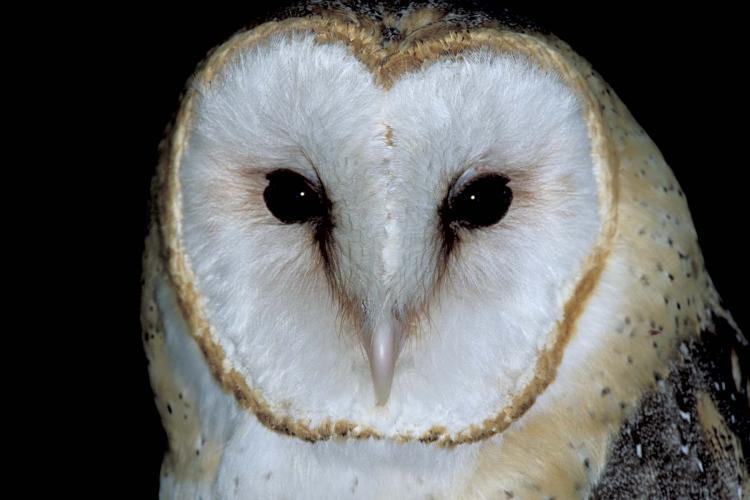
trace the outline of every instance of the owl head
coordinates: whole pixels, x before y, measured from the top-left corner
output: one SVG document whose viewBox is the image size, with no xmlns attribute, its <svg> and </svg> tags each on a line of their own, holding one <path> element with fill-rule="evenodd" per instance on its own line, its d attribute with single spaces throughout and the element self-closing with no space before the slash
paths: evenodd
<svg viewBox="0 0 750 500">
<path fill-rule="evenodd" d="M 303 15 L 274 20 L 239 33 L 212 52 L 191 81 L 166 144 L 154 190 L 157 199 L 151 244 L 154 250 L 148 292 L 162 315 L 186 332 L 183 342 L 195 342 L 216 383 L 241 409 L 270 429 L 313 442 L 334 436 L 457 444 L 474 442 L 501 432 L 528 410 L 555 379 L 562 359 L 584 351 L 567 349 L 617 247 L 621 157 L 640 155 L 669 172 L 651 153 L 655 149 L 605 83 L 564 42 L 478 15 L 448 14 L 437 4 L 357 12 L 346 7 L 313 5 Z"/>
</svg>

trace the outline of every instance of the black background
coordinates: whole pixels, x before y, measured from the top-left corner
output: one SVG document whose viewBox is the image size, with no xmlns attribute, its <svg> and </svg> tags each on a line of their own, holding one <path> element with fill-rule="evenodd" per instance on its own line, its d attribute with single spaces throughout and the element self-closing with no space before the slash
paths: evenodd
<svg viewBox="0 0 750 500">
<path fill-rule="evenodd" d="M 613 88 L 661 150 L 686 193 L 707 265 L 726 306 L 746 332 L 748 321 L 745 296 L 741 288 L 747 277 L 745 170 L 747 166 L 746 82 L 739 72 L 747 61 L 741 36 L 741 16 L 735 13 L 701 9 L 662 12 L 622 2 L 617 10 L 562 6 L 554 7 L 512 6 L 514 11 L 527 16 L 553 31 L 586 58 Z M 95 35 L 102 65 L 88 81 L 92 88 L 90 101 L 106 110 L 107 118 L 100 124 L 113 141 L 106 166 L 97 177 L 113 209 L 109 223 L 116 231 L 116 265 L 110 262 L 106 277 L 116 290 L 106 312 L 116 330 L 108 332 L 100 348 L 108 354 L 107 368 L 99 382 L 119 390 L 117 431 L 107 430 L 95 457 L 110 457 L 115 449 L 119 460 L 102 459 L 108 466 L 100 479 L 137 498 L 155 497 L 158 489 L 158 472 L 166 441 L 153 402 L 141 343 L 139 317 L 141 257 L 146 228 L 149 183 L 157 161 L 157 147 L 166 126 L 176 110 L 183 85 L 208 50 L 267 11 L 269 7 L 209 8 L 198 11 L 183 9 L 163 13 L 123 11 L 110 15 Z M 103 417 L 92 414 L 90 422 Z"/>
</svg>

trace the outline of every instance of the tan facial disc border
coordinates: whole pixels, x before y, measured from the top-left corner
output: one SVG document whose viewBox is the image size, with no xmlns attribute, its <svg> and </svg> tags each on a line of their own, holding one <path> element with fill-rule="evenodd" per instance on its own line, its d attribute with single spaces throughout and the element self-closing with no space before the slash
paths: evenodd
<svg viewBox="0 0 750 500">
<path fill-rule="evenodd" d="M 274 431 L 312 442 L 334 438 L 379 439 L 388 438 L 399 442 L 418 441 L 446 446 L 476 442 L 500 433 L 532 406 L 537 396 L 553 381 L 565 347 L 575 330 L 576 321 L 599 279 L 612 244 L 616 228 L 617 178 L 617 163 L 608 129 L 604 124 L 598 102 L 580 72 L 547 42 L 531 35 L 488 28 L 480 28 L 467 32 L 448 31 L 418 42 L 384 49 L 376 36 L 356 24 L 321 16 L 313 16 L 266 23 L 234 36 L 211 54 L 195 76 L 196 83 L 207 85 L 233 55 L 273 35 L 313 32 L 320 43 L 343 42 L 356 57 L 371 70 L 378 84 L 387 89 L 402 75 L 443 58 L 457 55 L 468 50 L 487 47 L 499 52 L 519 54 L 560 75 L 565 83 L 582 99 L 592 147 L 592 156 L 597 182 L 602 229 L 597 242 L 583 264 L 581 276 L 564 308 L 564 312 L 537 360 L 533 378 L 513 398 L 510 404 L 492 417 L 452 435 L 443 426 L 434 426 L 421 435 L 399 434 L 388 435 L 348 420 L 327 421 L 313 428 L 309 421 L 275 413 L 258 390 L 250 387 L 240 373 L 230 367 L 206 317 L 190 264 L 181 239 L 182 208 L 179 169 L 197 96 L 192 88 L 187 91 L 159 167 L 162 195 L 158 206 L 163 247 L 166 253 L 168 272 L 175 289 L 177 300 L 189 327 L 216 379 L 224 390 L 232 394 L 240 405 L 253 413 L 263 425 Z"/>
</svg>

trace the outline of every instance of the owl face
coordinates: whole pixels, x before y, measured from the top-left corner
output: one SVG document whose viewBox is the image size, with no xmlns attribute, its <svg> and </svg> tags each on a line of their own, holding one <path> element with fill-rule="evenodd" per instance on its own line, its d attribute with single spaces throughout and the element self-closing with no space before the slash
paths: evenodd
<svg viewBox="0 0 750 500">
<path fill-rule="evenodd" d="M 559 357 L 560 344 L 576 330 L 571 315 L 603 233 L 602 169 L 592 136 L 589 106 L 571 88 L 571 78 L 520 55 L 480 46 L 396 74 L 392 81 L 383 80 L 355 49 L 343 42 L 321 42 L 314 32 L 281 32 L 242 43 L 193 86 L 194 97 L 184 113 L 179 135 L 185 143 L 175 165 L 172 189 L 179 191 L 171 225 L 179 243 L 170 264 L 191 278 L 181 289 L 183 307 L 192 299 L 193 330 L 220 381 L 253 411 L 313 437 L 344 422 L 350 434 L 427 439 L 432 435 L 469 435 L 479 429 L 493 433 L 527 408 L 544 386 Z"/>
</svg>

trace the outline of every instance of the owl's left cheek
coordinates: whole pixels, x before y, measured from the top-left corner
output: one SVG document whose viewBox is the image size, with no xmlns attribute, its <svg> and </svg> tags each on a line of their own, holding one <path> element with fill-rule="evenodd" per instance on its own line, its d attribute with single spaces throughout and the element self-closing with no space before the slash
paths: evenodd
<svg viewBox="0 0 750 500">
<path fill-rule="evenodd" d="M 387 402 L 391 389 L 394 373 L 395 364 L 402 348 L 403 332 L 403 324 L 390 313 L 385 313 L 376 320 L 370 332 L 367 332 L 365 337 L 367 354 L 369 359 L 373 384 L 378 405 L 383 405 Z"/>
</svg>

